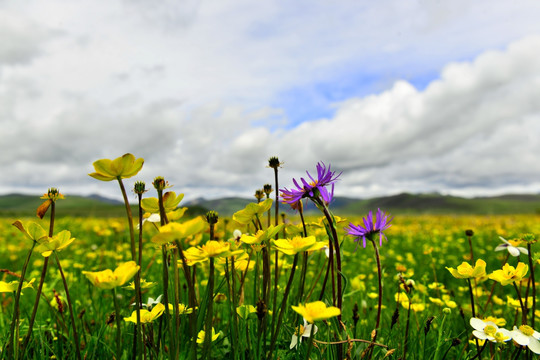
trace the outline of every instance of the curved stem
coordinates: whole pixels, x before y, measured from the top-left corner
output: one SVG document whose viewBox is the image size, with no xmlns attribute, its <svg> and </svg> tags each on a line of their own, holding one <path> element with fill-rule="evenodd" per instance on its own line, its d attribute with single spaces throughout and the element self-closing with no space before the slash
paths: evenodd
<svg viewBox="0 0 540 360">
<path fill-rule="evenodd" d="M 116 288 L 112 288 L 113 301 L 115 310 L 116 330 L 116 355 L 117 359 L 121 359 L 122 351 L 122 343 L 121 326 L 120 311 L 116 294 Z"/>
<path fill-rule="evenodd" d="M 378 279 L 378 304 L 376 321 L 375 330 L 372 340 L 374 342 L 376 341 L 380 324 L 380 321 L 382 305 L 383 290 L 382 285 L 382 270 L 378 248 L 374 240 L 370 237 L 369 239 L 372 243 L 374 248 L 377 265 Z M 372 348 L 370 352 L 370 359 L 372 354 Z"/>
</svg>

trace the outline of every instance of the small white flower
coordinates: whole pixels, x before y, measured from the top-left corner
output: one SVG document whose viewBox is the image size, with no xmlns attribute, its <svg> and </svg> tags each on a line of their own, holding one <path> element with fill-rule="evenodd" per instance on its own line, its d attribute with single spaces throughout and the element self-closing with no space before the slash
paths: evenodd
<svg viewBox="0 0 540 360">
<path fill-rule="evenodd" d="M 488 340 L 492 342 L 504 342 L 512 339 L 512 333 L 508 330 L 503 328 L 499 328 L 494 322 L 490 321 L 484 321 L 478 318 L 470 318 L 470 325 L 476 330 L 473 330 L 473 335 L 479 339 L 484 340 Z"/>
<path fill-rule="evenodd" d="M 513 340 L 518 344 L 522 346 L 526 346 L 533 352 L 540 355 L 540 342 L 537 340 L 540 339 L 540 333 L 536 331 L 531 327 L 527 325 L 521 325 L 518 329 L 515 325 L 512 332 Z"/>
<path fill-rule="evenodd" d="M 292 336 L 290 347 L 290 349 L 292 349 L 296 347 L 298 343 L 302 341 L 302 337 L 306 337 L 309 338 L 311 333 L 312 327 L 314 325 L 313 334 L 317 333 L 318 329 L 317 325 L 312 324 L 308 324 L 306 320 L 304 318 L 304 325 L 297 328 L 296 328 L 295 332 Z"/>
<path fill-rule="evenodd" d="M 235 229 L 233 232 L 233 237 L 235 240 L 239 240 L 242 235 L 242 233 L 239 229 Z"/>
<path fill-rule="evenodd" d="M 151 297 L 148 298 L 147 302 L 142 304 L 142 307 L 147 309 L 150 310 L 156 305 L 160 303 L 161 303 L 161 299 L 163 295 L 159 295 L 156 299 L 154 299 Z M 131 306 L 135 306 L 136 304 L 137 303 L 132 303 Z"/>
<path fill-rule="evenodd" d="M 526 255 L 528 255 L 528 251 L 526 248 L 522 247 L 517 247 L 513 245 L 507 240 L 500 236 L 499 237 L 503 243 L 503 244 L 498 245 L 495 249 L 495 251 L 501 251 L 506 249 L 509 253 L 511 255 L 515 257 L 519 256 L 521 252 L 522 253 Z"/>
</svg>

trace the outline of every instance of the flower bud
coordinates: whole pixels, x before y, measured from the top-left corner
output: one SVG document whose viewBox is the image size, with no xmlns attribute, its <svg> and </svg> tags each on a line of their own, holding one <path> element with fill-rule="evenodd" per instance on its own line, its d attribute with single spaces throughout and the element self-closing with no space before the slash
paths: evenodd
<svg viewBox="0 0 540 360">
<path fill-rule="evenodd" d="M 278 157 L 270 157 L 269 162 L 269 167 L 272 168 L 276 169 L 282 165 L 279 160 Z"/>
<path fill-rule="evenodd" d="M 209 224 L 214 224 L 218 222 L 218 212 L 214 211 L 211 210 L 206 213 L 206 219 Z"/>
<path fill-rule="evenodd" d="M 146 192 L 145 187 L 145 182 L 141 181 L 136 181 L 134 185 L 134 192 L 139 195 L 144 194 L 142 193 Z"/>
</svg>

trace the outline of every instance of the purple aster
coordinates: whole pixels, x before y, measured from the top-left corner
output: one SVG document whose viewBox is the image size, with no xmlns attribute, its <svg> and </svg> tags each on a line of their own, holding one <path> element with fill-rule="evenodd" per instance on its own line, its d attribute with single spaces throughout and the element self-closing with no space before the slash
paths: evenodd
<svg viewBox="0 0 540 360">
<path fill-rule="evenodd" d="M 372 240 L 373 235 L 379 234 L 380 240 L 380 246 L 382 246 L 382 241 L 383 237 L 387 240 L 386 236 L 384 235 L 383 231 L 391 227 L 390 223 L 393 219 L 393 217 L 389 219 L 387 214 L 382 212 L 379 208 L 376 215 L 376 220 L 373 224 L 373 214 L 371 210 L 368 215 L 369 216 L 363 218 L 363 225 L 355 225 L 351 223 L 345 229 L 349 235 L 356 237 L 355 241 L 359 241 L 360 237 L 363 239 L 363 247 L 366 248 L 366 238 Z"/>
<path fill-rule="evenodd" d="M 326 204 L 330 203 L 333 197 L 334 189 L 334 183 L 342 173 L 335 175 L 335 172 L 331 171 L 331 166 L 326 167 L 324 163 L 321 162 L 316 165 L 317 171 L 317 180 L 306 171 L 307 175 L 311 181 L 309 183 L 305 178 L 300 178 L 300 183 L 295 179 L 292 180 L 296 188 L 290 190 L 286 188 L 280 189 L 282 201 L 293 206 L 295 206 L 302 199 L 307 197 L 312 198 L 316 197 L 319 193 L 322 199 Z M 326 187 L 330 184 L 330 192 Z"/>
</svg>

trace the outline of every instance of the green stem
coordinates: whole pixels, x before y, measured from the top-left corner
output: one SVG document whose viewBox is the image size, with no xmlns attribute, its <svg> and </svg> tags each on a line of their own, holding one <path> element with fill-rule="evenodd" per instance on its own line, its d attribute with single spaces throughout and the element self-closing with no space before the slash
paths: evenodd
<svg viewBox="0 0 540 360">
<path fill-rule="evenodd" d="M 467 280 L 468 282 L 469 292 L 471 304 L 472 313 L 472 317 L 476 317 L 475 307 L 474 296 L 472 288 L 471 280 L 469 277 Z M 477 349 L 477 353 L 480 354 L 480 346 L 477 338 L 475 336 L 475 341 Z"/>
<path fill-rule="evenodd" d="M 514 289 L 515 289 L 519 300 L 522 312 L 522 324 L 527 324 L 527 308 L 522 298 L 519 290 L 516 284 L 516 282 L 513 282 Z"/>
<path fill-rule="evenodd" d="M 203 359 L 211 359 L 211 346 L 213 314 L 213 307 L 214 297 L 213 293 L 214 289 L 214 258 L 210 256 L 210 263 L 208 285 L 208 298 L 206 318 L 205 325 L 205 335 L 204 342 Z"/>
<path fill-rule="evenodd" d="M 54 255 L 63 283 L 66 294 L 66 298 L 69 311 L 75 345 L 76 356 L 78 360 L 81 360 L 80 347 L 80 343 L 73 311 L 71 297 L 69 291 L 67 282 L 63 271 L 61 265 L 59 258 L 55 250 Z"/>
<path fill-rule="evenodd" d="M 307 360 L 311 359 L 309 357 L 312 349 L 313 347 L 313 337 L 314 333 L 315 325 L 313 322 L 310 332 L 308 346 L 306 355 L 305 359 Z M 300 333 L 299 336 L 302 336 Z"/>
<path fill-rule="evenodd" d="M 369 239 L 372 243 L 374 248 L 376 261 L 377 265 L 378 279 L 378 302 L 376 322 L 375 328 L 375 332 L 372 339 L 372 343 L 376 341 L 379 330 L 382 306 L 383 291 L 382 282 L 382 269 L 380 259 L 380 255 L 376 243 L 370 236 Z M 373 351 L 373 347 L 371 347 L 369 358 L 371 358 Z"/>
<path fill-rule="evenodd" d="M 117 180 L 123 197 L 127 218 L 130 237 L 130 248 L 132 261 L 138 261 L 137 265 L 141 267 L 142 249 L 142 223 L 141 200 L 142 195 L 138 194 L 139 216 L 139 223 L 140 227 L 139 234 L 139 257 L 137 258 L 133 219 L 132 213 L 125 188 L 121 177 L 118 175 Z M 140 309 L 142 305 L 140 281 L 140 275 L 141 271 L 139 267 L 139 271 L 135 275 L 134 282 L 137 307 L 136 305 L 136 314 L 137 322 L 135 326 L 137 334 L 135 338 L 136 342 L 134 345 L 135 351 L 136 354 L 138 348 L 140 349 L 142 345 L 142 339 L 140 335 L 141 330 L 140 315 Z"/>
<path fill-rule="evenodd" d="M 267 360 L 271 359 L 279 331 L 283 316 L 286 306 L 287 300 L 291 287 L 293 281 L 296 268 L 298 261 L 298 254 L 295 253 L 292 266 L 291 271 L 288 282 L 286 286 L 282 301 L 281 303 L 280 310 L 275 329 L 272 336 L 269 352 L 267 356 Z"/>
<path fill-rule="evenodd" d="M 113 301 L 115 310 L 116 330 L 116 355 L 117 359 L 121 359 L 122 353 L 122 339 L 121 328 L 120 309 L 118 303 L 116 291 L 116 287 L 112 289 Z"/>
<path fill-rule="evenodd" d="M 535 277 L 534 266 L 532 258 L 531 245 L 529 242 L 527 245 L 528 251 L 528 255 L 530 274 L 531 281 L 532 287 L 532 297 L 533 297 L 532 301 L 531 322 L 531 326 L 533 329 L 535 325 L 536 309 L 536 292 Z"/>
</svg>

